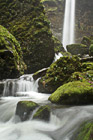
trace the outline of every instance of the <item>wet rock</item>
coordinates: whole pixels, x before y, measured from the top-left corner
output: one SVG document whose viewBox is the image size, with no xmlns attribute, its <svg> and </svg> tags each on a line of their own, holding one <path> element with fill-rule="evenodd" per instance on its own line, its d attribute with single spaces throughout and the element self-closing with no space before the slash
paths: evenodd
<svg viewBox="0 0 93 140">
<path fill-rule="evenodd" d="M 0 97 L 3 93 L 4 87 L 4 82 L 0 82 Z"/>
<path fill-rule="evenodd" d="M 33 119 L 37 119 L 45 121 L 49 121 L 50 119 L 50 106 L 46 105 L 45 106 L 41 106 L 34 115 L 33 118 Z"/>
<path fill-rule="evenodd" d="M 35 110 L 39 105 L 34 102 L 30 101 L 21 101 L 19 102 L 18 103 L 16 109 L 16 115 L 18 115 L 21 120 L 21 121 L 25 121 L 29 119 L 30 116 L 34 109 Z"/>
<path fill-rule="evenodd" d="M 67 48 L 66 46 L 68 53 L 69 51 L 72 55 L 76 55 L 80 54 L 81 56 L 87 54 L 89 54 L 89 47 L 85 45 L 81 44 L 70 44 L 72 45 L 67 45 Z"/>
</svg>

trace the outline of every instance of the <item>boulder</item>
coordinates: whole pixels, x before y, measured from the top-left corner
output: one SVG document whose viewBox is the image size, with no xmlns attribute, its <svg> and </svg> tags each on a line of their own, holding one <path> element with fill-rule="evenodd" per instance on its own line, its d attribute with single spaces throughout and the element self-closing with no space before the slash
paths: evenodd
<svg viewBox="0 0 93 140">
<path fill-rule="evenodd" d="M 25 121 L 29 119 L 30 116 L 34 109 L 35 110 L 39 105 L 34 102 L 30 101 L 19 101 L 16 108 L 16 115 L 18 115 L 21 121 Z"/>
<path fill-rule="evenodd" d="M 52 94 L 49 98 L 49 100 L 53 103 L 65 105 L 82 105 L 93 104 L 93 85 L 92 85 L 93 83 L 92 83 L 85 81 L 81 81 L 81 79 L 78 81 L 69 82 L 65 84 L 62 86 L 61 86 L 53 93 Z"/>
<path fill-rule="evenodd" d="M 67 56 L 63 56 L 65 57 L 62 57 L 52 64 L 51 65 L 49 69 L 47 70 L 46 75 L 42 77 L 39 81 L 39 89 L 38 87 L 39 92 L 46 93 L 51 93 L 55 91 L 58 87 L 67 82 L 69 77 L 70 77 L 72 73 L 76 71 L 80 71 L 81 69 L 81 64 L 79 58 L 76 56 L 71 57 Z"/>
<path fill-rule="evenodd" d="M 47 105 L 43 106 L 41 106 L 36 112 L 33 117 L 33 119 L 37 119 L 45 121 L 49 121 L 50 119 L 50 107 Z"/>
<path fill-rule="evenodd" d="M 7 0 L 9 1 L 3 0 L 3 1 L 1 0 L 0 3 L 0 24 L 7 28 L 16 38 L 20 43 L 23 53 L 23 59 L 27 66 L 27 71 L 24 72 L 27 73 L 33 73 L 41 69 L 49 66 L 52 62 L 54 58 L 54 47 L 55 45 L 51 30 L 50 29 L 50 23 L 47 18 L 45 14 L 44 7 L 41 1 L 42 0 L 26 0 L 24 1 L 20 0 L 14 1 L 16 0 Z"/>
<path fill-rule="evenodd" d="M 7 29 L 0 25 L 0 80 L 8 78 L 15 78 L 23 74 L 25 69 L 26 69 L 26 66 L 23 61 L 21 48 L 19 43 L 18 42 L 15 38 Z"/>
<path fill-rule="evenodd" d="M 81 44 L 83 44 L 89 47 L 91 43 L 91 39 L 89 37 L 85 36 L 84 36 L 81 42 Z"/>
<path fill-rule="evenodd" d="M 83 44 L 70 44 L 72 45 L 68 45 L 66 46 L 68 53 L 69 51 L 72 55 L 76 55 L 80 54 L 81 56 L 87 54 L 89 54 L 89 47 Z"/>
</svg>

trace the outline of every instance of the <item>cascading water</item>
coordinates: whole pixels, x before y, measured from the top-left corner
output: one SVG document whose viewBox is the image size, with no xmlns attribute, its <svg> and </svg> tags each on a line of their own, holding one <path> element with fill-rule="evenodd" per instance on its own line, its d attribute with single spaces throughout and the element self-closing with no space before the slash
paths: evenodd
<svg viewBox="0 0 93 140">
<path fill-rule="evenodd" d="M 34 81 L 32 75 L 24 75 L 17 79 L 10 79 L 3 82 L 5 83 L 4 90 L 4 97 L 3 95 L 0 99 L 0 140 L 55 140 L 71 140 L 70 138 L 73 134 L 73 132 L 81 123 L 82 122 L 86 120 L 91 120 L 93 117 L 93 106 L 83 106 L 69 107 L 63 106 L 58 108 L 58 106 L 53 106 L 53 108 L 50 115 L 50 120 L 51 121 L 47 122 L 36 120 L 32 120 L 34 111 L 29 120 L 24 122 L 17 121 L 17 117 L 15 114 L 16 106 L 19 100 L 30 100 L 35 102 L 41 105 L 50 104 L 50 103 L 48 100 L 49 94 L 45 94 L 39 93 L 37 92 L 38 84 L 38 80 L 36 81 Z M 28 96 L 23 96 L 23 95 L 27 95 Z M 20 94 L 20 98 L 19 96 Z"/>
<path fill-rule="evenodd" d="M 74 43 L 75 35 L 74 34 L 75 20 L 75 1 L 77 0 L 66 0 L 65 7 L 64 23 L 63 28 L 63 40 L 62 38 L 63 45 L 66 51 L 66 45 Z"/>
</svg>

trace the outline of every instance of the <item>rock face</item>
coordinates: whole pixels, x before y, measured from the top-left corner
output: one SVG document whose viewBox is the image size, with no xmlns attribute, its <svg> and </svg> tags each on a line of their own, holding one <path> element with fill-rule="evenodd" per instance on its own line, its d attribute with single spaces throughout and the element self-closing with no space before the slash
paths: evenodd
<svg viewBox="0 0 93 140">
<path fill-rule="evenodd" d="M 89 54 L 89 47 L 85 46 L 87 45 L 81 44 L 70 44 L 72 45 L 67 45 L 67 51 L 71 53 L 72 55 L 76 55 L 80 54 L 81 56 L 87 54 Z"/>
<path fill-rule="evenodd" d="M 52 64 L 51 65 L 49 69 L 47 70 L 46 75 L 39 80 L 39 90 L 40 92 L 51 93 L 55 91 L 58 87 L 67 82 L 69 77 L 70 77 L 72 73 L 76 71 L 80 71 L 81 69 L 81 64 L 79 58 L 75 56 L 71 57 L 64 57 L 66 56 L 62 57 Z"/>
<path fill-rule="evenodd" d="M 14 1 L 16 0 L 9 1 L 11 0 L 0 0 L 0 24 L 7 28 L 16 38 L 20 43 L 22 48 L 23 53 L 23 57 L 28 69 L 27 73 L 32 73 L 42 68 L 47 67 L 52 63 L 54 56 L 54 47 L 55 45 L 54 40 L 52 36 L 52 34 L 50 30 L 50 23 L 45 15 L 44 7 L 43 6 L 40 0 L 23 0 L 25 1 L 20 0 Z"/>
<path fill-rule="evenodd" d="M 12 78 L 17 77 L 25 72 L 24 71 L 24 70 L 26 66 L 25 65 L 22 58 L 22 53 L 20 45 L 13 35 L 5 28 L 4 27 L 0 25 L 0 80 L 8 78 Z"/>
<path fill-rule="evenodd" d="M 53 103 L 59 104 L 72 105 L 80 105 L 89 104 L 93 104 L 93 88 L 91 84 L 87 82 L 77 81 L 73 81 L 75 82 L 70 82 L 66 84 L 65 84 L 57 89 L 49 98 L 49 100 Z"/>
<path fill-rule="evenodd" d="M 80 43 L 82 36 L 86 36 L 84 35 L 90 36 L 93 32 L 93 9 L 92 11 L 93 4 L 93 0 L 76 0 L 76 12 L 75 33 L 76 43 Z M 45 4 L 45 9 L 47 13 L 49 19 L 51 23 L 51 28 L 55 36 L 61 41 L 62 39 L 62 34 L 64 18 L 64 14 L 65 0 L 43 0 L 44 6 Z"/>
<path fill-rule="evenodd" d="M 39 105 L 31 101 L 22 101 L 18 102 L 16 110 L 16 115 L 18 115 L 22 122 L 23 121 L 28 120 L 30 116 L 30 114 L 34 111 L 32 110 L 36 109 L 38 106 Z"/>
<path fill-rule="evenodd" d="M 33 118 L 34 119 L 44 120 L 45 121 L 49 121 L 50 117 L 50 108 L 47 104 L 46 106 L 41 106 L 34 115 Z"/>
</svg>

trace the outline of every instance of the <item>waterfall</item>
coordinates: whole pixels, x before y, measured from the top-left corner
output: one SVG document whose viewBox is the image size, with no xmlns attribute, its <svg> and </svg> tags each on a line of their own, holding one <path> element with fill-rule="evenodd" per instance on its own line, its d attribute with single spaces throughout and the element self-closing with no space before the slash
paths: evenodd
<svg viewBox="0 0 93 140">
<path fill-rule="evenodd" d="M 75 19 L 75 0 L 66 0 L 65 7 L 64 23 L 63 28 L 63 41 L 62 39 L 63 45 L 66 51 L 66 45 L 74 43 L 74 39 L 75 37 L 74 33 Z"/>
<path fill-rule="evenodd" d="M 22 92 L 23 93 L 31 91 L 33 91 L 37 92 L 38 90 L 38 80 L 34 81 L 32 73 L 30 76 L 30 74 L 28 75 L 24 75 L 22 76 L 18 79 L 8 79 L 4 81 L 4 85 L 3 96 L 15 96 L 18 94 L 16 93 Z"/>
</svg>

